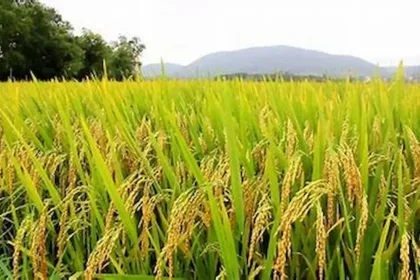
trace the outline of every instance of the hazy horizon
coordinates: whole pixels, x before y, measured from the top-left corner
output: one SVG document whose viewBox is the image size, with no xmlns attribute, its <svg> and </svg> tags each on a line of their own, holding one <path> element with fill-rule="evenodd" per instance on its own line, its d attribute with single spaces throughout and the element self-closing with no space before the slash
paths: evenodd
<svg viewBox="0 0 420 280">
<path fill-rule="evenodd" d="M 108 41 L 117 39 L 119 35 L 137 36 L 147 45 L 142 60 L 144 64 L 159 63 L 162 57 L 165 62 L 187 65 L 202 56 L 214 52 L 235 50 L 253 47 L 283 45 L 315 50 L 333 54 L 353 55 L 382 66 L 396 65 L 402 59 L 405 65 L 420 64 L 420 40 L 416 35 L 414 21 L 420 4 L 412 0 L 403 0 L 398 2 L 373 0 L 368 3 L 358 0 L 348 3 L 344 1 L 322 0 L 316 2 L 308 1 L 288 1 L 262 0 L 257 2 L 248 0 L 232 0 L 228 2 L 222 0 L 204 1 L 182 0 L 175 1 L 165 0 L 121 0 L 117 3 L 95 0 L 86 1 L 42 0 L 40 1 L 58 10 L 75 28 L 77 33 L 84 27 L 100 34 Z"/>
</svg>

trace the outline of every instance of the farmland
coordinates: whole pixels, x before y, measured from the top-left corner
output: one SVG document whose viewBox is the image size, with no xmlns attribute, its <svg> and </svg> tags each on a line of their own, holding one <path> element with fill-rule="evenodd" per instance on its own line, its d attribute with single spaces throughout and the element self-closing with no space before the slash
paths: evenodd
<svg viewBox="0 0 420 280">
<path fill-rule="evenodd" d="M 183 81 L 161 79 L 153 81 L 23 82 L 0 83 L 0 279 L 32 279 L 83 279 L 130 279 L 174 278 L 187 279 L 349 279 L 406 279 L 418 275 L 420 262 L 419 217 L 420 151 L 420 84 L 405 84 L 401 76 L 391 83 L 374 80 L 369 84 L 341 81 L 313 82 L 260 82 L 195 80 Z"/>
</svg>

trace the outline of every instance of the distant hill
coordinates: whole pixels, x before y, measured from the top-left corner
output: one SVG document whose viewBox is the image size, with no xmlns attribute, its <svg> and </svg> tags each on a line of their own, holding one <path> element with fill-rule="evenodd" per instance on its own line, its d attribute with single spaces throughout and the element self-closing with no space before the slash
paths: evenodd
<svg viewBox="0 0 420 280">
<path fill-rule="evenodd" d="M 378 71 L 377 66 L 369 62 L 357 57 L 346 55 L 334 55 L 318 51 L 286 46 L 272 46 L 268 47 L 255 47 L 233 51 L 219 52 L 206 55 L 200 58 L 188 65 L 184 66 L 169 63 L 165 65 L 166 72 L 167 76 L 183 77 L 212 76 L 237 73 L 260 74 L 267 74 L 281 71 L 301 75 L 319 75 L 326 74 L 330 76 L 344 76 L 350 73 L 355 76 L 370 76 Z M 152 64 L 143 67 L 143 72 L 147 76 L 151 76 L 160 75 L 160 64 Z M 382 75 L 389 76 L 388 70 L 384 68 L 380 68 L 378 72 Z"/>
</svg>

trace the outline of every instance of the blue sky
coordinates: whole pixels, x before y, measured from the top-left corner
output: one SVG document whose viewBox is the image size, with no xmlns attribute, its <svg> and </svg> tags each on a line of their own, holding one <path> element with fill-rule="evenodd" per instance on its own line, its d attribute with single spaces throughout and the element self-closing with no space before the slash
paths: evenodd
<svg viewBox="0 0 420 280">
<path fill-rule="evenodd" d="M 405 64 L 420 64 L 420 37 L 418 33 L 418 12 L 420 8 L 420 1 L 412 0 L 389 1 L 385 0 L 356 0 L 350 1 L 334 0 L 260 0 L 256 1 L 244 0 L 121 0 L 117 1 L 105 0 L 40 0 L 44 3 L 55 8 L 79 30 L 85 27 L 101 34 L 108 40 L 116 39 L 120 35 L 139 36 L 148 47 L 143 56 L 144 63 L 159 62 L 161 57 L 167 62 L 187 64 L 201 56 L 212 52 L 237 49 L 255 46 L 276 45 L 287 45 L 318 50 L 336 54 L 348 54 L 361 57 L 369 61 L 383 65 L 397 64 L 400 59 L 404 59 Z"/>
</svg>

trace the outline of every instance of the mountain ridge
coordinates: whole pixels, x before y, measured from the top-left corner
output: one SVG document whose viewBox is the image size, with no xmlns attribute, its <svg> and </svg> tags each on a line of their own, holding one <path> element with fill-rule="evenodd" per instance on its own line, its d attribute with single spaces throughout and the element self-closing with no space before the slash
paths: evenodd
<svg viewBox="0 0 420 280">
<path fill-rule="evenodd" d="M 321 51 L 282 45 L 277 45 L 273 46 L 266 46 L 252 47 L 236 50 L 215 52 L 207 54 L 186 65 L 182 65 L 173 63 L 164 63 L 167 77 L 188 78 L 192 78 L 202 76 L 212 76 L 237 73 L 258 74 L 270 74 L 278 72 L 287 72 L 299 75 L 321 75 L 326 74 L 330 76 L 344 76 L 350 74 L 357 76 L 371 76 L 379 71 L 380 75 L 389 77 L 396 71 L 394 67 L 380 67 L 370 62 L 358 57 L 352 55 L 336 54 L 331 54 Z M 143 74 L 147 77 L 157 76 L 161 75 L 161 64 L 150 64 L 142 67 Z M 408 66 L 409 74 L 420 72 L 420 66 Z"/>
</svg>

